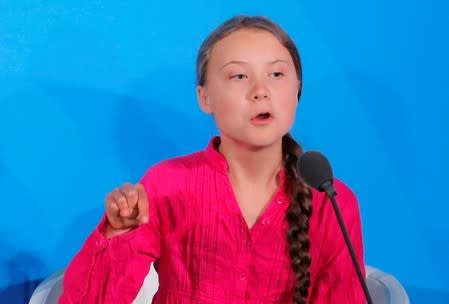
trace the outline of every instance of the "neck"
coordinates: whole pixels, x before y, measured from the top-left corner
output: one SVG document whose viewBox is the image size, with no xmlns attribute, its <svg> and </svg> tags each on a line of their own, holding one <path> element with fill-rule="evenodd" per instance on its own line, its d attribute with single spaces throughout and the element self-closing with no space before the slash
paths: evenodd
<svg viewBox="0 0 449 304">
<path fill-rule="evenodd" d="M 256 184 L 262 186 L 270 186 L 274 184 L 278 184 L 277 176 L 282 166 L 282 139 L 272 145 L 263 147 L 257 147 L 257 148 L 244 145 L 224 136 L 221 136 L 221 142 L 218 150 L 223 154 L 227 161 L 229 170 L 228 173 L 231 179 L 238 184 Z"/>
</svg>

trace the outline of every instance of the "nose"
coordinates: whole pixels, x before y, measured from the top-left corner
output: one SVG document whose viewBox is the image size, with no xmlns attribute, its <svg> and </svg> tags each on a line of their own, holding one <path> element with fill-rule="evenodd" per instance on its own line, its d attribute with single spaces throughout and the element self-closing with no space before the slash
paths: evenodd
<svg viewBox="0 0 449 304">
<path fill-rule="evenodd" d="M 269 97 L 269 91 L 266 85 L 263 81 L 258 80 L 254 82 L 250 91 L 250 98 L 252 101 L 256 101 L 266 99 Z"/>
</svg>

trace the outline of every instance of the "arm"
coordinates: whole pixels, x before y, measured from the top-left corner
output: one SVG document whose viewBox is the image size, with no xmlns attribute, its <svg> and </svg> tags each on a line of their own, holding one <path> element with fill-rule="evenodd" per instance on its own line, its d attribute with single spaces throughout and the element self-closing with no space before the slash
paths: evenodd
<svg viewBox="0 0 449 304">
<path fill-rule="evenodd" d="M 354 304 L 365 303 L 364 294 L 342 233 L 331 205 L 331 202 L 326 198 L 324 202 L 326 210 L 326 215 L 322 221 L 322 225 L 325 225 L 325 238 L 321 250 L 322 258 L 310 299 L 310 303 L 345 303 Z M 338 205 L 347 229 L 359 264 L 363 274 L 365 274 L 361 222 L 360 214 L 357 199 L 350 189 L 340 182 L 336 181 L 335 185 L 337 192 L 336 200 Z"/>
<path fill-rule="evenodd" d="M 107 230 L 108 220 L 105 216 L 99 226 L 88 238 L 79 252 L 69 265 L 64 275 L 63 288 L 63 293 L 59 301 L 60 304 L 71 303 L 131 303 L 137 295 L 148 272 L 152 263 L 158 259 L 160 251 L 160 235 L 156 196 L 149 180 L 144 178 L 141 183 L 143 184 L 148 197 L 149 221 L 125 233 L 114 236 L 108 239 L 103 233 Z"/>
</svg>

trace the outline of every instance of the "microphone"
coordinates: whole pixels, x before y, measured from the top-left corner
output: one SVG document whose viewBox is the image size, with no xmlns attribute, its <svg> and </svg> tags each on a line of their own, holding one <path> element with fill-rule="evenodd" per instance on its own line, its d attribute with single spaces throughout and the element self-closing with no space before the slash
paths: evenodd
<svg viewBox="0 0 449 304">
<path fill-rule="evenodd" d="M 367 287 L 366 282 L 356 258 L 353 247 L 342 217 L 336 202 L 335 195 L 337 194 L 333 185 L 333 174 L 331 166 L 326 157 L 319 152 L 315 151 L 309 151 L 300 156 L 297 163 L 297 170 L 299 174 L 305 182 L 307 184 L 320 192 L 325 192 L 330 199 L 340 227 L 351 256 L 353 264 L 356 270 L 360 283 L 362 287 L 368 304 L 373 304 L 372 300 Z"/>
</svg>

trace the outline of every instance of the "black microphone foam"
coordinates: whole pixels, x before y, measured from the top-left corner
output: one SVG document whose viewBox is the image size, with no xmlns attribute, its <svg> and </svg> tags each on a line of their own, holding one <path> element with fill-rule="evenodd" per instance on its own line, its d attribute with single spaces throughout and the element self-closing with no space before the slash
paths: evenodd
<svg viewBox="0 0 449 304">
<path fill-rule="evenodd" d="M 315 151 L 309 151 L 300 156 L 297 163 L 297 169 L 304 182 L 311 187 L 316 189 L 321 192 L 325 191 L 325 187 L 333 184 L 333 174 L 331 166 L 329 162 L 325 156 L 319 152 Z"/>
</svg>

